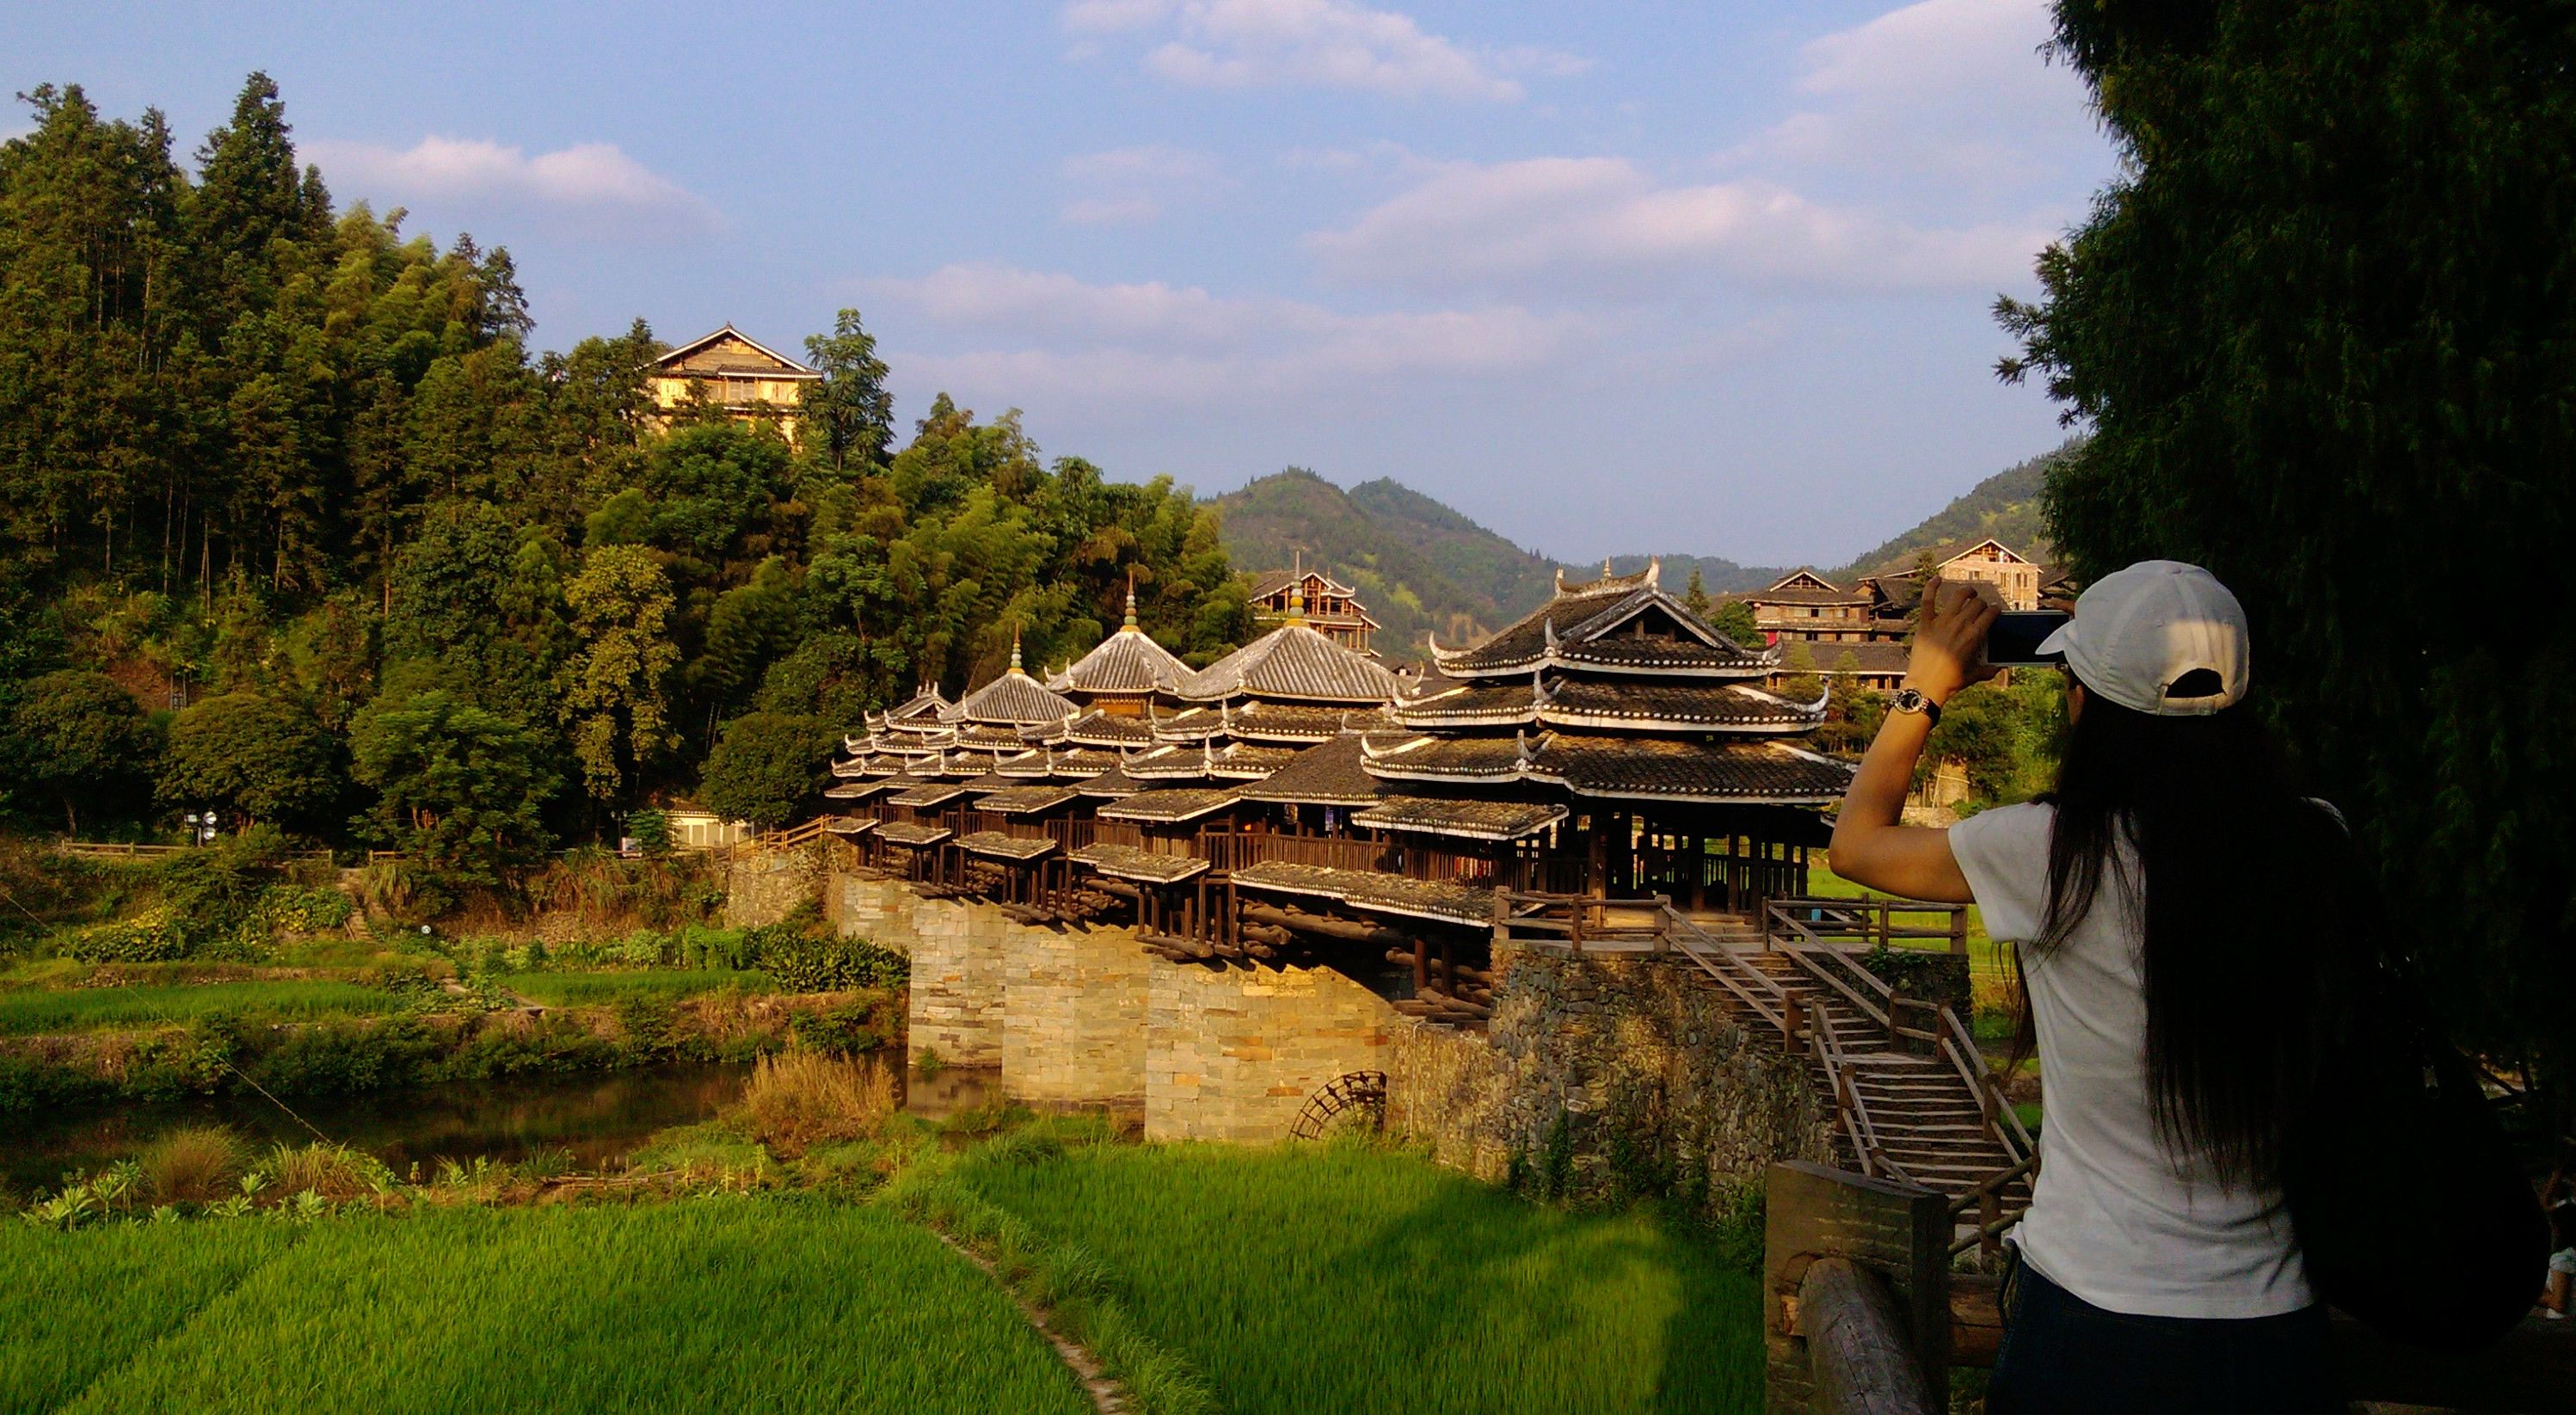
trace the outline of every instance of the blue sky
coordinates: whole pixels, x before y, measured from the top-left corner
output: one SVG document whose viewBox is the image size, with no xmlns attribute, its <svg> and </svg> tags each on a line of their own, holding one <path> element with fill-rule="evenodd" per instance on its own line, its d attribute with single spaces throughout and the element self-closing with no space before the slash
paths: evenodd
<svg viewBox="0 0 2576 1415">
<path fill-rule="evenodd" d="M 1388 0 L 1079 0 L 1058 4 L 225 6 L 10 3 L 0 80 L 78 82 L 115 115 L 159 104 L 192 146 L 255 67 L 280 81 L 299 142 L 341 198 L 409 209 L 407 229 L 508 245 L 549 348 L 643 317 L 674 341 L 726 322 L 788 350 L 854 304 L 880 339 L 907 420 L 941 389 L 986 415 L 1016 406 L 1047 452 L 1085 455 L 1125 479 L 1169 473 L 1209 494 L 1294 463 L 1346 484 L 1391 475 L 1539 549 L 1575 560 L 1647 550 L 1837 563 L 2062 435 L 2042 394 L 1995 383 L 1994 295 L 2032 293 L 2031 255 L 2075 219 L 2115 166 L 2074 77 L 2035 54 L 2047 33 L 2044 0 L 1499 6 Z"/>
</svg>

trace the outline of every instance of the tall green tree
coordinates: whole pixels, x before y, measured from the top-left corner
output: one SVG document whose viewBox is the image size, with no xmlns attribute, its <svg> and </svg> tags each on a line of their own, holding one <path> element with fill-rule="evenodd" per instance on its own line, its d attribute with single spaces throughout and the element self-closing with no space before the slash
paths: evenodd
<svg viewBox="0 0 2576 1415">
<path fill-rule="evenodd" d="M 2125 165 L 2084 224 L 2040 259 L 2043 301 L 2000 310 L 2024 344 L 2005 376 L 2037 375 L 2094 436 L 2049 471 L 2046 499 L 2055 541 L 2087 577 L 2151 555 L 2203 563 L 2244 600 L 2257 636 L 2254 686 L 2319 792 L 2338 802 L 2377 861 L 2395 921 L 2451 1027 L 2507 1068 L 2533 1065 L 2564 1128 L 2576 1073 L 2576 894 L 2564 882 L 2576 845 L 2576 638 L 2517 613 L 2464 613 L 2457 587 L 2556 563 L 2576 524 L 2576 83 L 2576 28 L 2561 7 L 2437 0 L 2156 4 L 2061 0 L 2056 50 L 2088 80 Z"/>
<path fill-rule="evenodd" d="M 893 430 L 892 397 L 885 385 L 890 369 L 876 354 L 876 340 L 864 330 L 858 310 L 847 308 L 839 310 L 832 333 L 807 337 L 805 346 L 810 362 L 825 376 L 805 394 L 798 412 L 807 436 L 835 470 L 870 467 L 885 460 Z"/>
<path fill-rule="evenodd" d="M 638 770 L 678 743 L 669 726 L 665 683 L 680 654 L 664 632 L 674 604 L 669 582 L 649 551 L 641 546 L 595 547 L 563 590 L 577 645 L 560 678 L 561 712 L 591 797 L 607 803 L 620 799 Z"/>
</svg>

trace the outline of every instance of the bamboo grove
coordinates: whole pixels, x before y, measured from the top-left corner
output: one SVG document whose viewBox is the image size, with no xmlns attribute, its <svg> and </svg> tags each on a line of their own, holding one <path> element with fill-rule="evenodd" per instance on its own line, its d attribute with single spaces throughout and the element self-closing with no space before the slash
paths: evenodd
<svg viewBox="0 0 2576 1415">
<path fill-rule="evenodd" d="M 1044 458 L 1013 412 L 983 422 L 942 395 L 898 446 L 881 361 L 854 310 L 805 345 L 820 370 L 799 441 L 698 408 L 648 433 L 644 369 L 664 347 L 644 321 L 557 352 L 530 351 L 531 316 L 506 250 L 404 232 L 404 211 L 335 206 L 317 169 L 299 166 L 276 85 L 252 74 L 230 116 L 182 163 L 161 114 L 104 118 L 75 86 L 24 94 L 34 128 L 0 147 L 0 804 L 23 825 L 90 833 L 165 834 L 189 811 L 344 845 L 380 844 L 472 880 L 554 845 L 611 835 L 623 811 L 692 792 L 726 813 L 775 822 L 813 789 L 831 735 L 926 681 L 955 691 L 998 670 L 1019 634 L 1033 663 L 1080 652 L 1114 623 L 1132 578 L 1150 632 L 1199 663 L 1244 638 L 1250 620 L 1209 511 L 1169 481 L 1117 484 L 1077 457 Z"/>
</svg>

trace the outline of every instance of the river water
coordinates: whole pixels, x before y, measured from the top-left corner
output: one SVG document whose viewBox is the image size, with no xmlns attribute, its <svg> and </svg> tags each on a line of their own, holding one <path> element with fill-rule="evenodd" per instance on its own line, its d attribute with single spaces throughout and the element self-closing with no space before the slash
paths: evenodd
<svg viewBox="0 0 2576 1415">
<path fill-rule="evenodd" d="M 566 1076 L 531 1076 L 335 1097 L 290 1099 L 291 1111 L 255 1093 L 233 1093 L 156 1105 L 129 1103 L 55 1114 L 0 1119 L 0 1186 L 22 1196 L 58 1187 L 69 1173 L 90 1172 L 132 1156 L 161 1133 L 184 1126 L 222 1124 L 262 1148 L 273 1143 L 301 1145 L 321 1136 L 374 1154 L 401 1176 L 431 1177 L 440 1160 L 516 1162 L 542 1152 L 561 1152 L 573 1170 L 610 1168 L 663 1129 L 712 1119 L 738 1101 L 752 1068 L 741 1065 L 675 1065 Z M 1002 1099 L 998 1070 L 950 1067 L 928 1077 L 917 1073 L 903 1079 L 904 1108 L 934 1122 Z"/>
<path fill-rule="evenodd" d="M 227 1094 L 158 1105 L 132 1104 L 0 1121 L 0 1183 L 21 1194 L 55 1187 L 69 1171 L 93 1170 L 133 1154 L 161 1133 L 184 1125 L 226 1125 L 258 1145 L 308 1143 L 319 1134 L 373 1154 L 406 1177 L 415 1163 L 426 1178 L 440 1160 L 514 1162 L 548 1149 L 568 1153 L 573 1168 L 594 1169 L 626 1155 L 662 1128 L 708 1120 L 738 1099 L 751 1068 L 738 1065 L 686 1065 L 564 1076 L 533 1076 L 334 1097 L 290 1099 L 293 1114 L 255 1093 Z"/>
</svg>

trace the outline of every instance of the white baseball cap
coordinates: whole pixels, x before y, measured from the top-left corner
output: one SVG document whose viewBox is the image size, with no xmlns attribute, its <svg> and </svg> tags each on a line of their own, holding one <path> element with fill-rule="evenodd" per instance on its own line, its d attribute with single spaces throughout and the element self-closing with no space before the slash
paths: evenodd
<svg viewBox="0 0 2576 1415">
<path fill-rule="evenodd" d="M 2152 560 L 2133 564 L 2093 583 L 2076 601 L 2076 615 L 2039 645 L 2040 654 L 2063 653 L 2069 668 L 2090 692 L 2138 712 L 2163 716 L 2208 715 L 2235 704 L 2245 695 L 2249 680 L 2250 631 L 2239 600 L 2203 567 L 2175 561 Z M 2191 696 L 2169 696 L 2170 689 L 2187 675 L 2204 670 L 2216 677 L 2217 690 Z"/>
</svg>

